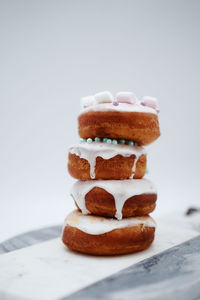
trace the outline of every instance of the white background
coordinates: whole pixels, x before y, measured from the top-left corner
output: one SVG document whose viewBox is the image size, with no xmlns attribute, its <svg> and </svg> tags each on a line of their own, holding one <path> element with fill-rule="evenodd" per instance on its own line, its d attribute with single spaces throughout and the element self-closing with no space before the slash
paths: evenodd
<svg viewBox="0 0 200 300">
<path fill-rule="evenodd" d="M 200 161 L 199 157 L 200 99 L 200 62 L 199 58 L 200 46 L 200 1 L 196 0 L 181 1 L 176 0 L 170 1 L 156 0 L 140 1 L 129 0 L 39 1 L 0 1 L 0 3 L 0 126 L 0 240 L 8 238 L 15 234 L 43 226 L 61 223 L 68 212 L 75 207 L 69 195 L 70 186 L 73 181 L 67 173 L 67 147 L 78 140 L 77 129 L 77 118 L 80 97 L 108 89 L 114 94 L 121 90 L 133 91 L 140 97 L 144 95 L 156 96 L 160 103 L 160 122 L 162 135 L 160 139 L 148 147 L 149 153 L 148 160 L 149 176 L 157 186 L 159 194 L 157 209 L 153 215 L 161 216 L 167 213 L 173 214 L 182 213 L 191 205 L 200 205 L 199 178 Z"/>
</svg>

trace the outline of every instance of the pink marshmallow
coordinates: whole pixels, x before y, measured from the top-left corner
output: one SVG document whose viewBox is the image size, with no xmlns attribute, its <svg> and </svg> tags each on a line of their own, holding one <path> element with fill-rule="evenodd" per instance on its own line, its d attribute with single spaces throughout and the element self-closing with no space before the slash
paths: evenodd
<svg viewBox="0 0 200 300">
<path fill-rule="evenodd" d="M 137 97 L 131 92 L 119 92 L 118 94 L 117 92 L 116 99 L 119 103 L 121 103 L 136 104 L 138 101 Z"/>
<path fill-rule="evenodd" d="M 159 111 L 158 102 L 156 98 L 148 96 L 144 96 L 142 99 L 141 103 L 142 105 L 150 107 L 156 110 L 157 111 Z"/>
</svg>

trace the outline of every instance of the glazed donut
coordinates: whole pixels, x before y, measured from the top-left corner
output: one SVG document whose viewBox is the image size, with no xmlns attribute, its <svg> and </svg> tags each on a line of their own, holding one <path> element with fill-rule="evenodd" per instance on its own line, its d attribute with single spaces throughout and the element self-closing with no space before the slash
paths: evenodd
<svg viewBox="0 0 200 300">
<path fill-rule="evenodd" d="M 71 194 L 77 206 L 83 214 L 92 214 L 100 216 L 109 217 L 115 217 L 118 219 L 122 219 L 122 217 L 144 216 L 150 213 L 155 209 L 157 197 L 156 187 L 152 184 L 150 180 L 144 178 L 142 179 L 114 180 L 100 180 L 78 181 L 72 186 Z"/>
<path fill-rule="evenodd" d="M 78 118 L 78 128 L 80 137 L 85 139 L 98 137 L 103 138 L 105 137 L 115 139 L 124 139 L 131 140 L 135 141 L 138 145 L 146 145 L 151 143 L 155 140 L 160 136 L 160 132 L 157 111 L 151 107 L 145 106 L 138 102 L 133 104 L 125 103 L 120 103 L 116 106 L 112 103 L 104 103 L 96 104 L 86 107 L 81 113 Z"/>
<path fill-rule="evenodd" d="M 80 212 L 76 210 L 69 214 L 66 219 L 63 232 L 62 239 L 63 243 L 70 249 L 84 253 L 96 255 L 113 255 L 130 253 L 144 250 L 150 246 L 154 239 L 155 227 L 155 223 L 152 218 L 148 216 L 135 218 L 127 218 L 119 220 L 88 215 L 84 215 Z"/>
<path fill-rule="evenodd" d="M 69 149 L 68 164 L 68 169 L 71 176 L 77 179 L 83 180 L 98 179 L 124 179 L 133 178 L 138 179 L 143 177 L 146 171 L 146 153 L 143 148 L 138 146 L 119 145 L 105 144 L 107 143 L 92 142 L 91 144 L 85 143 L 71 146 Z"/>
</svg>

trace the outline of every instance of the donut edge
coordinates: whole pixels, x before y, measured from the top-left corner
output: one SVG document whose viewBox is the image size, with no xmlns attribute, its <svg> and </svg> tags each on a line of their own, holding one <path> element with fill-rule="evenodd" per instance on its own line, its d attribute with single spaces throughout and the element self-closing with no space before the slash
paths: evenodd
<svg viewBox="0 0 200 300">
<path fill-rule="evenodd" d="M 86 233 L 78 229 L 67 224 L 63 231 L 62 240 L 65 246 L 74 251 L 92 255 L 118 255 L 132 253 L 140 251 L 147 249 L 151 245 L 154 240 L 155 234 L 155 227 L 146 227 L 142 225 L 127 227 L 116 229 L 106 233 L 98 235 L 94 235 Z"/>
<path fill-rule="evenodd" d="M 89 111 L 79 115 L 78 120 L 78 130 L 80 137 L 85 139 L 90 138 L 100 137 L 101 138 L 105 137 L 117 139 L 123 139 L 132 140 L 138 143 L 139 146 L 147 145 L 153 142 L 160 136 L 160 132 L 158 116 L 150 113 L 132 112 L 120 112 L 106 111 L 102 112 Z"/>
<path fill-rule="evenodd" d="M 111 180 L 115 179 L 118 180 L 129 179 L 132 174 L 132 170 L 131 166 L 133 165 L 136 158 L 134 154 L 129 157 L 124 157 L 121 155 L 117 155 L 111 158 L 112 159 L 105 160 L 99 156 L 97 157 L 96 162 L 95 170 L 96 174 L 94 179 L 100 179 Z M 77 179 L 82 180 L 92 180 L 90 173 L 90 165 L 87 160 L 69 152 L 68 157 L 68 170 L 71 176 Z M 147 159 L 146 154 L 142 154 L 137 160 L 135 172 L 133 178 L 136 179 L 140 179 L 144 176 L 146 171 Z M 124 173 L 119 176 L 118 171 L 116 168 L 120 163 L 124 165 L 120 167 L 122 168 Z M 105 170 L 105 164 L 110 165 L 112 160 L 113 164 L 113 167 L 109 169 Z M 112 176 L 112 172 L 116 169 L 117 173 L 115 176 Z M 104 166 L 101 167 L 102 163 Z M 104 176 L 101 174 L 106 174 Z"/>
</svg>

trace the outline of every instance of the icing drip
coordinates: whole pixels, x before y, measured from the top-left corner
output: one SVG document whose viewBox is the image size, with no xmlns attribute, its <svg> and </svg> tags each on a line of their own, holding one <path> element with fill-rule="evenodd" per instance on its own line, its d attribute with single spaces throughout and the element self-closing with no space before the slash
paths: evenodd
<svg viewBox="0 0 200 300">
<path fill-rule="evenodd" d="M 132 176 L 131 174 L 130 179 L 133 179 L 135 173 L 137 162 L 139 158 L 139 156 L 136 156 L 132 169 Z"/>
<path fill-rule="evenodd" d="M 151 107 L 147 106 L 143 106 L 140 102 L 137 103 L 133 105 L 126 103 L 118 103 L 120 104 L 116 106 L 111 103 L 106 103 L 96 104 L 88 107 L 84 109 L 84 110 L 80 112 L 83 113 L 90 111 L 110 111 L 129 112 L 134 112 L 149 113 L 156 114 L 157 116 L 157 111 Z"/>
<path fill-rule="evenodd" d="M 81 158 L 86 159 L 90 165 L 90 175 L 93 180 L 95 177 L 95 171 L 96 159 L 98 156 L 103 158 L 104 159 L 109 159 L 117 155 L 121 155 L 125 157 L 130 157 L 131 155 L 135 155 L 134 164 L 133 162 L 132 170 L 132 174 L 129 178 L 133 178 L 136 169 L 136 165 L 137 161 L 142 154 L 146 154 L 146 153 L 143 147 L 136 146 L 120 145 L 122 144 L 115 145 L 96 142 L 91 144 L 85 143 L 71 146 L 69 149 L 69 152 L 78 156 Z"/>
<path fill-rule="evenodd" d="M 72 185 L 71 195 L 76 202 L 81 210 L 83 214 L 87 214 L 91 213 L 87 210 L 85 202 L 85 197 L 94 187 L 98 187 L 103 189 L 114 196 L 116 212 L 115 217 L 118 219 L 122 219 L 122 211 L 125 201 L 131 197 L 136 195 L 147 194 L 156 194 L 156 188 L 150 180 L 143 178 L 144 179 L 114 180 L 98 180 L 78 181 Z"/>
<path fill-rule="evenodd" d="M 128 227 L 137 226 L 142 224 L 145 227 L 156 227 L 156 225 L 152 218 L 148 216 L 144 217 L 137 217 L 125 218 L 121 220 L 118 220 L 110 218 L 106 218 L 89 215 L 84 215 L 80 212 L 76 210 L 74 211 L 68 215 L 65 221 L 65 226 L 69 225 L 78 229 L 88 234 L 97 235 L 112 231 L 113 230 Z"/>
</svg>

